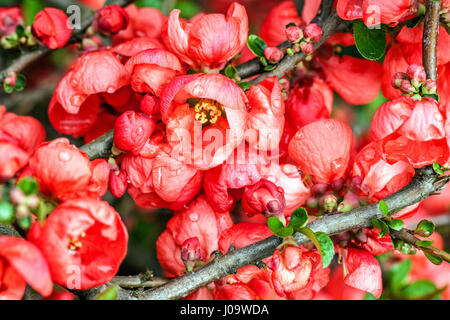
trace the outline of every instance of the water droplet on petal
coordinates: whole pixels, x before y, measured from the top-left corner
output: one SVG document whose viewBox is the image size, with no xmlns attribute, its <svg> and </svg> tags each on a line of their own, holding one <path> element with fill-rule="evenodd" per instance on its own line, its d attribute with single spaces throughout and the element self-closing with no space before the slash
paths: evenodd
<svg viewBox="0 0 450 320">
<path fill-rule="evenodd" d="M 195 222 L 199 220 L 199 216 L 198 213 L 194 213 L 196 212 L 192 213 L 189 215 L 189 219 L 193 222 Z"/>
<path fill-rule="evenodd" d="M 198 96 L 202 94 L 203 93 L 203 89 L 200 85 L 196 85 L 198 86 L 195 86 L 192 90 L 193 95 Z"/>
<path fill-rule="evenodd" d="M 71 155 L 67 152 L 63 151 L 59 153 L 58 158 L 62 161 L 66 162 L 70 160 L 71 159 Z"/>
</svg>

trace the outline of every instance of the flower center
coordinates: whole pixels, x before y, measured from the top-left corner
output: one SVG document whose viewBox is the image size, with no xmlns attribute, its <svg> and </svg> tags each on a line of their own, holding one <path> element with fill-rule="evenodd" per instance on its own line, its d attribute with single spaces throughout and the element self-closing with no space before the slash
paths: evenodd
<svg viewBox="0 0 450 320">
<path fill-rule="evenodd" d="M 215 124 L 222 115 L 224 115 L 224 107 L 216 101 L 209 99 L 200 99 L 194 106 L 195 115 L 195 119 L 201 123 L 202 125 Z"/>
<path fill-rule="evenodd" d="M 72 238 L 69 243 L 68 248 L 68 249 L 72 251 L 76 251 L 82 247 L 82 243 L 81 243 L 80 239 L 76 239 Z M 85 232 L 82 232 L 80 235 L 81 238 L 84 238 L 86 236 Z"/>
</svg>

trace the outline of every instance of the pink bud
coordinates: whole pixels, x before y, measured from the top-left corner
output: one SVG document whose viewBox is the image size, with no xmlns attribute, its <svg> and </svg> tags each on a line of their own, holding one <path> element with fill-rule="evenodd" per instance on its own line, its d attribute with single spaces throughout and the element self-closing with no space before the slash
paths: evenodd
<svg viewBox="0 0 450 320">
<path fill-rule="evenodd" d="M 266 58 L 268 61 L 269 62 L 274 64 L 279 62 L 283 56 L 283 52 L 279 49 L 276 47 L 267 47 L 264 52 L 264 54 Z"/>
<path fill-rule="evenodd" d="M 315 23 L 311 23 L 305 27 L 304 32 L 305 37 L 309 39 L 313 42 L 317 42 L 321 39 L 323 32 L 319 25 Z"/>
<path fill-rule="evenodd" d="M 392 83 L 391 83 L 394 88 L 399 89 L 403 80 L 408 79 L 408 75 L 406 73 L 402 72 L 397 72 L 392 79 Z"/>
<path fill-rule="evenodd" d="M 328 188 L 328 184 L 324 183 L 317 183 L 311 187 L 311 191 L 313 195 L 320 195 L 324 194 L 327 190 Z"/>
<path fill-rule="evenodd" d="M 317 198 L 313 197 L 311 197 L 307 199 L 306 204 L 307 207 L 313 209 L 318 208 L 319 204 Z"/>
<path fill-rule="evenodd" d="M 198 238 L 197 237 L 193 237 L 184 241 L 181 248 L 181 258 L 186 267 L 190 270 L 192 270 L 195 264 L 195 262 L 204 260 L 202 258 L 200 243 Z"/>
<path fill-rule="evenodd" d="M 413 85 L 412 85 L 410 81 L 406 80 L 402 80 L 400 87 L 400 91 L 405 94 L 409 94 L 415 91 L 415 89 Z"/>
<path fill-rule="evenodd" d="M 118 171 L 111 170 L 110 172 L 109 183 L 109 189 L 110 191 L 113 196 L 119 198 L 123 196 L 127 188 L 127 174 L 123 171 L 122 170 Z"/>
<path fill-rule="evenodd" d="M 7 85 L 11 86 L 15 86 L 17 81 L 17 76 L 15 72 L 13 71 L 10 71 L 4 81 Z"/>
<path fill-rule="evenodd" d="M 341 179 L 336 180 L 331 183 L 331 188 L 332 190 L 337 192 L 341 190 L 343 187 L 345 182 L 343 178 L 339 178 Z"/>
<path fill-rule="evenodd" d="M 306 54 L 309 54 L 313 52 L 314 51 L 314 47 L 312 43 L 308 42 L 301 42 L 300 45 L 301 51 Z"/>
<path fill-rule="evenodd" d="M 410 81 L 418 82 L 419 84 L 425 82 L 426 80 L 426 73 L 423 67 L 419 65 L 415 64 L 413 64 L 408 67 L 406 72 L 407 76 L 412 80 Z"/>
<path fill-rule="evenodd" d="M 10 195 L 10 199 L 12 203 L 16 204 L 20 204 L 25 198 L 25 196 L 21 189 L 17 188 L 15 188 L 11 190 Z"/>
<path fill-rule="evenodd" d="M 270 216 L 278 216 L 283 215 L 283 212 L 286 206 L 284 195 L 284 190 L 266 179 L 261 179 L 258 183 L 246 188 L 242 197 L 242 207 L 249 216 L 260 213 Z"/>
<path fill-rule="evenodd" d="M 132 111 L 126 111 L 115 121 L 114 139 L 114 143 L 116 147 L 123 151 L 129 151 L 134 154 L 138 154 L 154 131 L 155 127 L 154 121 L 143 114 Z"/>
<path fill-rule="evenodd" d="M 143 113 L 149 116 L 152 116 L 155 110 L 155 108 L 157 100 L 155 96 L 148 94 L 141 100 L 140 109 Z"/>
<path fill-rule="evenodd" d="M 337 198 L 334 194 L 330 193 L 327 194 L 320 198 L 319 202 L 323 208 L 326 212 L 330 212 L 334 210 L 336 208 L 337 204 Z"/>
<path fill-rule="evenodd" d="M 289 42 L 296 42 L 300 41 L 303 37 L 303 31 L 297 26 L 291 26 L 285 29 L 286 36 Z"/>
<path fill-rule="evenodd" d="M 425 83 L 422 88 L 423 88 L 423 93 L 428 94 L 435 94 L 437 89 L 437 86 L 435 81 L 430 79 L 427 79 Z"/>
</svg>

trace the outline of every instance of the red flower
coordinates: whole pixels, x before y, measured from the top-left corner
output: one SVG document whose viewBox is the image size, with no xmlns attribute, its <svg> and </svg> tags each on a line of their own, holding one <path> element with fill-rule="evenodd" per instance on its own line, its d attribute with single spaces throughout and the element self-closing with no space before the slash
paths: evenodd
<svg viewBox="0 0 450 320">
<path fill-rule="evenodd" d="M 235 2 L 229 7 L 226 17 L 222 14 L 206 14 L 195 17 L 189 22 L 181 21 L 179 17 L 180 11 L 176 9 L 172 11 L 169 17 L 167 28 L 163 31 L 162 36 L 165 45 L 173 52 L 184 62 L 194 69 L 199 70 L 203 68 L 216 69 L 220 69 L 243 49 L 246 43 L 248 32 L 248 20 L 246 11 L 243 6 Z"/>
<path fill-rule="evenodd" d="M 397 191 L 409 183 L 414 175 L 414 169 L 408 162 L 400 160 L 391 162 L 386 161 L 383 154 L 380 143 L 370 143 L 361 150 L 356 156 L 354 160 L 353 172 L 353 176 L 357 176 L 361 177 L 364 188 L 368 188 L 369 193 L 368 195 L 370 200 L 376 202 Z"/>
<path fill-rule="evenodd" d="M 247 99 L 244 93 L 231 79 L 219 74 L 194 74 L 196 75 L 181 76 L 176 78 L 166 86 L 161 94 L 160 105 L 162 119 L 166 126 L 167 138 L 173 149 L 172 156 L 201 170 L 205 170 L 216 166 L 224 162 L 237 146 L 243 141 L 247 120 L 247 114 L 246 105 Z"/>
<path fill-rule="evenodd" d="M 364 250 L 352 248 L 347 248 L 343 258 L 344 282 L 347 285 L 371 293 L 377 298 L 379 298 L 382 292 L 382 278 L 380 265 L 376 259 L 371 254 Z"/>
<path fill-rule="evenodd" d="M 121 6 L 117 5 L 109 5 L 96 12 L 94 19 L 93 28 L 98 31 L 107 35 L 115 34 L 127 27 L 129 18 L 127 13 Z"/>
<path fill-rule="evenodd" d="M 275 289 L 278 295 L 292 299 L 296 299 L 308 300 L 313 299 L 317 292 L 321 290 L 328 282 L 329 272 L 329 268 L 323 269 L 320 254 L 313 251 L 306 251 L 300 247 L 290 246 L 286 246 L 282 252 L 277 249 L 269 260 L 268 264 L 269 268 L 273 270 L 272 275 L 272 281 Z"/>
<path fill-rule="evenodd" d="M 285 108 L 280 86 L 276 77 L 271 77 L 262 81 L 259 85 L 250 87 L 246 94 L 250 107 L 248 123 L 248 129 L 246 133 L 246 139 L 250 146 L 263 151 L 269 151 L 277 148 L 282 135 L 285 121 L 284 116 Z"/>
<path fill-rule="evenodd" d="M 120 265 L 126 254 L 127 249 L 128 235 L 126 228 L 117 212 L 104 201 L 85 198 L 80 198 L 62 203 L 53 211 L 42 226 L 38 223 L 34 224 L 28 234 L 28 239 L 38 246 L 49 263 L 52 277 L 57 284 L 71 289 L 84 290 L 104 284 L 113 278 L 116 274 Z"/>
<path fill-rule="evenodd" d="M 36 246 L 22 238 L 0 235 L 0 300 L 20 300 L 25 292 L 26 282 L 40 294 L 44 296 L 48 296 L 52 293 L 53 287 L 47 263 L 43 256 Z"/>
<path fill-rule="evenodd" d="M 362 19 L 367 26 L 373 26 L 381 24 L 387 24 L 391 26 L 396 26 L 399 22 L 409 18 L 416 13 L 418 8 L 416 0 L 397 0 L 393 1 L 367 0 L 338 0 L 337 5 L 337 12 L 340 17 L 345 20 L 349 20 Z"/>
<path fill-rule="evenodd" d="M 392 161 L 403 160 L 408 162 L 416 168 L 436 162 L 445 163 L 449 156 L 449 149 L 446 138 L 445 125 L 445 115 L 440 110 L 440 106 L 434 99 L 426 98 L 416 101 L 410 97 L 404 96 L 385 103 L 377 110 L 372 120 L 371 129 L 371 136 L 374 141 L 378 141 L 382 140 L 383 150 L 388 160 Z"/>
<path fill-rule="evenodd" d="M 33 35 L 51 49 L 63 48 L 70 38 L 72 33 L 72 30 L 70 26 L 70 22 L 66 14 L 62 10 L 54 8 L 46 8 L 38 12 L 33 23 L 32 30 Z"/>
<path fill-rule="evenodd" d="M 133 154 L 139 154 L 145 144 L 152 134 L 155 128 L 155 124 L 153 120 L 142 114 L 131 111 L 126 111 L 116 120 L 114 134 L 114 145 L 118 148 L 124 151 L 129 151 Z"/>
<path fill-rule="evenodd" d="M 23 24 L 23 19 L 22 21 L 21 13 L 19 8 L 14 7 L 12 8 L 0 8 L 0 36 L 5 36 L 10 34 L 16 31 L 16 27 L 19 25 Z"/>
<path fill-rule="evenodd" d="M 349 286 L 344 283 L 343 266 L 339 266 L 334 268 L 328 284 L 323 291 L 321 291 L 316 299 L 319 300 L 362 300 L 365 295 L 365 292 Z"/>
<path fill-rule="evenodd" d="M 129 5 L 125 10 L 129 18 L 129 22 L 126 29 L 113 36 L 113 42 L 116 44 L 121 42 L 143 37 L 155 39 L 160 39 L 162 28 L 167 22 L 167 18 L 160 12 L 162 11 L 149 7 L 139 8 L 134 5 Z"/>
<path fill-rule="evenodd" d="M 142 37 L 144 38 L 135 38 L 121 43 L 111 48 L 111 51 L 119 54 L 124 57 L 131 57 L 136 55 L 142 51 L 155 48 L 164 49 L 163 43 L 157 39 Z"/>
<path fill-rule="evenodd" d="M 11 178 L 20 170 L 25 167 L 31 155 L 39 144 L 45 140 L 45 131 L 40 122 L 33 118 L 28 116 L 17 116 L 16 114 L 7 112 L 4 106 L 0 105 L 0 178 Z"/>
<path fill-rule="evenodd" d="M 208 259 L 210 255 L 213 251 L 218 250 L 218 241 L 224 230 L 232 226 L 232 222 L 229 213 L 215 213 L 203 196 L 200 196 L 195 200 L 186 208 L 176 213 L 168 223 L 166 229 L 157 240 L 157 253 L 158 259 L 167 276 L 172 277 L 181 275 L 185 269 L 185 267 L 181 259 L 181 253 L 182 247 L 185 241 L 191 238 L 196 237 L 200 243 L 201 255 L 204 259 Z"/>
<path fill-rule="evenodd" d="M 242 222 L 233 226 L 225 231 L 222 235 L 219 241 L 219 248 L 224 254 L 227 253 L 231 245 L 238 249 L 249 245 L 272 236 L 272 232 L 270 230 L 267 225 L 254 223 Z"/>
<path fill-rule="evenodd" d="M 109 167 L 107 163 L 104 159 L 97 159 L 90 162 L 86 154 L 80 151 L 65 138 L 60 138 L 40 145 L 30 160 L 29 163 L 32 175 L 39 181 L 41 191 L 47 192 L 60 200 L 64 200 L 82 196 L 86 196 L 96 198 L 103 196 L 107 191 L 109 171 Z"/>
<path fill-rule="evenodd" d="M 284 216 L 284 210 L 286 206 L 286 202 L 284 198 L 284 190 L 266 179 L 262 179 L 254 185 L 245 188 L 245 190 L 241 200 L 241 205 L 246 213 L 251 216 L 258 213 L 264 214 L 270 216 L 277 216 L 281 215 Z"/>
<path fill-rule="evenodd" d="M 322 119 L 309 124 L 299 129 L 289 144 L 289 155 L 299 166 L 303 173 L 312 175 L 317 183 L 329 183 L 345 176 L 350 159 L 353 140 L 351 129 L 345 122 L 333 119 Z"/>
<path fill-rule="evenodd" d="M 316 77 L 304 77 L 299 80 L 291 90 L 286 105 L 286 113 L 291 122 L 298 129 L 310 123 L 323 118 L 329 118 L 331 113 L 333 101 L 333 92 L 324 81 Z"/>
<path fill-rule="evenodd" d="M 145 93 L 151 92 L 154 95 L 159 96 L 164 85 L 171 81 L 176 75 L 181 73 L 182 67 L 177 57 L 166 50 L 154 48 L 139 52 L 138 54 L 130 58 L 125 65 L 125 67 L 131 76 L 131 83 L 132 87 L 136 92 Z"/>
</svg>

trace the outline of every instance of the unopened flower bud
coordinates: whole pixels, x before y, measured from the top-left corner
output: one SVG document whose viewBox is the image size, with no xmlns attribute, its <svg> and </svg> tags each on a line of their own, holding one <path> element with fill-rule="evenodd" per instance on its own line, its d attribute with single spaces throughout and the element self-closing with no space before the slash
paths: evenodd
<svg viewBox="0 0 450 320">
<path fill-rule="evenodd" d="M 289 41 L 294 43 L 300 41 L 303 37 L 303 32 L 300 27 L 296 26 L 291 26 L 287 28 L 286 27 L 285 33 L 286 31 L 286 36 L 288 40 Z"/>
<path fill-rule="evenodd" d="M 336 180 L 331 183 L 331 188 L 332 190 L 337 192 L 341 190 L 343 187 L 345 182 L 343 178 L 339 178 L 341 179 Z"/>
<path fill-rule="evenodd" d="M 306 54 L 309 54 L 313 52 L 314 51 L 314 47 L 312 43 L 310 42 L 301 42 L 300 45 L 301 51 Z"/>
<path fill-rule="evenodd" d="M 108 35 L 115 34 L 124 29 L 128 26 L 129 18 L 127 13 L 121 6 L 117 5 L 109 5 L 99 10 L 95 15 L 93 26 L 95 31 Z"/>
<path fill-rule="evenodd" d="M 435 81 L 430 79 L 427 79 L 425 83 L 422 87 L 422 92 L 425 94 L 435 94 L 437 89 L 437 86 Z"/>
<path fill-rule="evenodd" d="M 403 80 L 407 80 L 408 78 L 407 74 L 403 72 L 397 72 L 392 79 L 392 83 L 391 83 L 394 88 L 399 89 L 400 89 L 401 84 Z"/>
<path fill-rule="evenodd" d="M 311 191 L 313 195 L 320 195 L 324 194 L 327 190 L 328 188 L 328 184 L 324 183 L 317 183 L 311 187 Z"/>
<path fill-rule="evenodd" d="M 11 190 L 10 194 L 10 198 L 11 202 L 15 204 L 19 204 L 22 203 L 25 198 L 25 194 L 23 192 L 20 188 L 15 188 Z"/>
<path fill-rule="evenodd" d="M 246 188 L 242 197 L 242 209 L 250 216 L 259 213 L 269 216 L 283 216 L 283 213 L 286 206 L 286 202 L 284 196 L 284 190 L 270 181 L 262 178 L 258 183 Z"/>
<path fill-rule="evenodd" d="M 11 7 L 13 8 L 1 8 L 0 11 L 0 36 L 7 36 L 15 32 L 18 25 L 24 24 L 21 16 L 20 9 L 16 7 Z"/>
<path fill-rule="evenodd" d="M 318 208 L 319 204 L 318 199 L 314 197 L 309 197 L 306 202 L 306 206 L 309 208 L 313 209 Z"/>
<path fill-rule="evenodd" d="M 359 198 L 355 193 L 348 191 L 345 195 L 343 201 L 339 204 L 337 208 L 338 212 L 348 212 L 354 209 L 359 207 L 360 203 L 359 202 Z"/>
<path fill-rule="evenodd" d="M 264 54 L 269 63 L 275 64 L 279 62 L 283 56 L 283 52 L 279 49 L 276 47 L 268 47 L 264 50 Z"/>
<path fill-rule="evenodd" d="M 110 171 L 109 184 L 109 189 L 111 193 L 113 196 L 118 198 L 122 197 L 125 192 L 127 188 L 127 180 L 128 178 L 126 173 L 122 170 L 112 170 Z"/>
<path fill-rule="evenodd" d="M 30 212 L 28 208 L 25 204 L 19 204 L 16 209 L 16 215 L 17 219 L 20 219 L 26 217 L 30 214 Z"/>
<path fill-rule="evenodd" d="M 356 232 L 355 236 L 358 240 L 359 241 L 362 243 L 366 243 L 368 239 L 368 237 L 366 233 L 365 234 L 364 229 L 360 229 Z"/>
<path fill-rule="evenodd" d="M 311 23 L 305 27 L 304 32 L 305 37 L 309 39 L 313 42 L 317 42 L 321 39 L 323 32 L 319 25 L 315 23 Z"/>
<path fill-rule="evenodd" d="M 24 203 L 31 209 L 35 209 L 39 204 L 39 197 L 37 195 L 34 195 L 26 197 Z"/>
<path fill-rule="evenodd" d="M 202 257 L 200 243 L 197 237 L 193 237 L 184 241 L 181 248 L 181 258 L 186 267 L 188 271 L 192 271 L 197 261 L 202 261 Z"/>
<path fill-rule="evenodd" d="M 400 91 L 405 94 L 409 94 L 414 92 L 415 90 L 414 86 L 413 86 L 409 80 L 402 80 L 400 87 Z"/>
<path fill-rule="evenodd" d="M 15 72 L 13 71 L 10 71 L 4 81 L 7 85 L 11 86 L 15 86 L 17 81 L 17 76 Z"/>
<path fill-rule="evenodd" d="M 426 74 L 425 69 L 421 66 L 416 64 L 412 64 L 407 68 L 406 73 L 409 78 L 410 79 L 413 86 L 417 87 L 422 83 L 426 81 Z"/>
<path fill-rule="evenodd" d="M 330 193 L 327 194 L 320 198 L 319 202 L 325 211 L 326 212 L 331 212 L 336 208 L 337 204 L 337 198 L 334 194 Z"/>
</svg>

